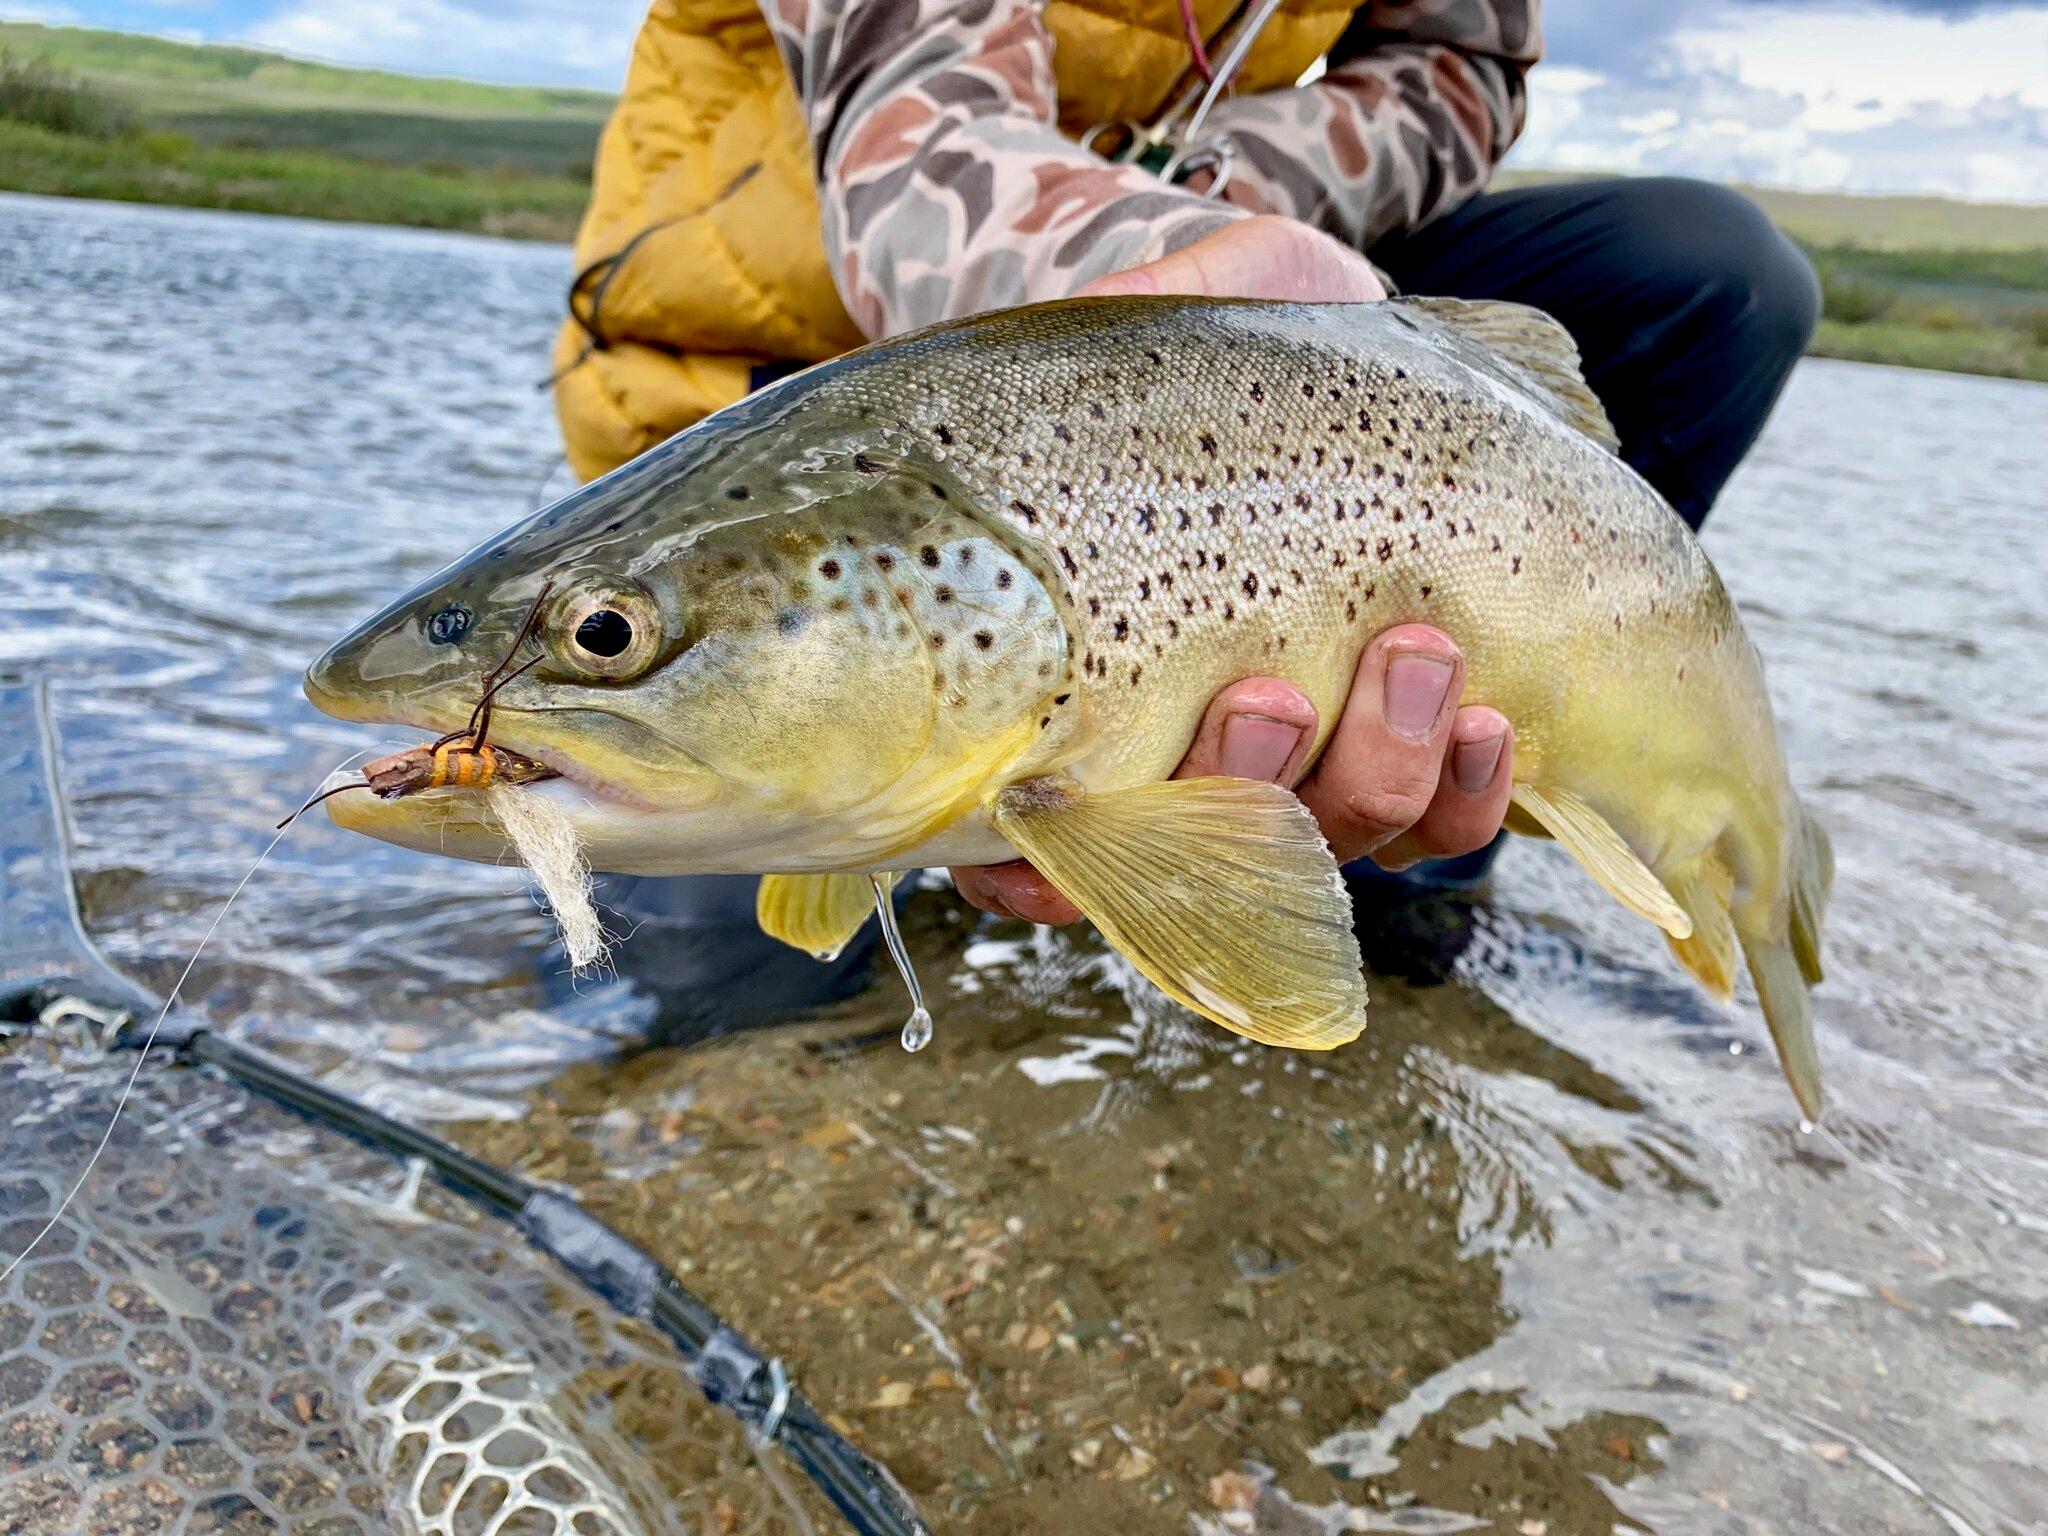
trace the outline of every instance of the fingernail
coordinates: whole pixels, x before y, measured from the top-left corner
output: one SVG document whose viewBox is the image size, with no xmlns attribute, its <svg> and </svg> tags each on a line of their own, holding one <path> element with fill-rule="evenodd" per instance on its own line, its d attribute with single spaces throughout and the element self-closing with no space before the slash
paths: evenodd
<svg viewBox="0 0 2048 1536">
<path fill-rule="evenodd" d="M 1505 738 L 1504 732 L 1478 741 L 1457 743 L 1452 752 L 1452 774 L 1457 788 L 1467 794 L 1480 794 L 1491 783 L 1500 761 Z"/>
<path fill-rule="evenodd" d="M 1395 653 L 1387 664 L 1384 687 L 1385 720 L 1396 732 L 1413 740 L 1427 739 L 1437 722 L 1444 705 L 1454 670 L 1450 660 L 1432 653 L 1411 651 Z"/>
<path fill-rule="evenodd" d="M 1222 775 L 1254 780 L 1277 781 L 1301 739 L 1302 728 L 1267 716 L 1253 714 L 1237 714 L 1229 717 L 1223 727 L 1219 767 Z"/>
</svg>

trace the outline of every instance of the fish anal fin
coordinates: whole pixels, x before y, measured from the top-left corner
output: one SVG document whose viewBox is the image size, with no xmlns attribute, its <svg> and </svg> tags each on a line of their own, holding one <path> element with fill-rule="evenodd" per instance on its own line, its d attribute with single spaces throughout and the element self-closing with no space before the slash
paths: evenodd
<svg viewBox="0 0 2048 1536">
<path fill-rule="evenodd" d="M 1618 451 L 1620 441 L 1603 407 L 1584 379 L 1577 345 L 1563 325 L 1542 310 L 1513 302 L 1432 297 L 1402 298 L 1391 301 L 1429 316 L 1488 349 L 1509 366 L 1507 371 L 1563 421 L 1610 451 Z"/>
<path fill-rule="evenodd" d="M 1670 893 L 1691 919 L 1692 935 L 1683 938 L 1667 935 L 1669 944 L 1685 968 L 1717 999 L 1726 1003 L 1733 995 L 1737 961 L 1737 939 L 1730 911 L 1732 880 L 1725 862 L 1711 851 L 1701 855 L 1689 865 L 1667 875 L 1665 881 Z"/>
<path fill-rule="evenodd" d="M 995 827 L 1043 872 L 1151 982 L 1183 1005 L 1242 1036 L 1270 1045 L 1320 1050 L 1350 1042 L 1364 1027 L 1366 994 L 1347 890 L 1313 818 L 1290 792 L 1271 783 L 1205 777 L 1093 793 L 1066 779 L 1033 779 L 1003 790 L 991 807 Z"/>
<path fill-rule="evenodd" d="M 770 936 L 825 961 L 833 960 L 874 911 L 875 900 L 870 875 L 855 873 L 826 873 L 822 874 L 775 874 L 763 876 L 757 891 L 756 917 L 762 930 Z"/>
<path fill-rule="evenodd" d="M 1821 1074 L 1812 1022 L 1807 981 L 1789 944 L 1779 939 L 1742 934 L 1741 942 L 1749 972 L 1758 992 L 1783 1071 L 1802 1113 L 1809 1120 L 1818 1120 L 1823 1104 Z"/>
<path fill-rule="evenodd" d="M 1519 782 L 1513 790 L 1511 803 L 1543 826 L 1607 891 L 1629 909 L 1655 923 L 1674 939 L 1688 939 L 1693 931 L 1692 919 L 1659 879 L 1604 817 L 1578 795 L 1566 789 L 1539 789 Z"/>
<path fill-rule="evenodd" d="M 1821 956 L 1821 927 L 1834 876 L 1834 860 L 1831 844 L 1823 826 L 1802 806 L 1800 816 L 1800 832 L 1790 885 L 1790 939 L 1792 952 L 1807 982 L 1817 984 L 1824 978 Z"/>
</svg>

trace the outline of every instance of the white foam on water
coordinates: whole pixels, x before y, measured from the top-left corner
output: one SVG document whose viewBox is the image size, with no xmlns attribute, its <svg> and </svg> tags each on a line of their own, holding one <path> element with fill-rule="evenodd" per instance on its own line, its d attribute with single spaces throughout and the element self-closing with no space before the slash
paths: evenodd
<svg viewBox="0 0 2048 1536">
<path fill-rule="evenodd" d="M 556 918 L 572 968 L 581 972 L 603 962 L 608 945 L 593 899 L 591 878 L 579 837 L 566 815 L 544 796 L 521 787 L 499 784 L 487 790 L 490 808 L 543 892 Z"/>
</svg>

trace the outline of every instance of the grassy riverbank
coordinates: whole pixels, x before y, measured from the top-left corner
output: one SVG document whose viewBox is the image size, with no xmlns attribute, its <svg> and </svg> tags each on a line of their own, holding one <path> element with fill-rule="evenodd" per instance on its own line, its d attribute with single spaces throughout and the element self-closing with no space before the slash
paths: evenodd
<svg viewBox="0 0 2048 1536">
<path fill-rule="evenodd" d="M 195 46 L 131 34 L 0 22 L 0 189 L 440 228 L 545 240 L 570 239 L 588 192 L 588 166 L 612 98 L 600 92 L 478 83 L 327 66 L 246 48 Z M 1752 195 L 1812 254 L 1825 282 L 1825 316 L 1813 350 L 1822 355 L 2048 381 L 2048 207 L 1980 204 L 1933 197 L 1876 197 L 1755 190 Z"/>
<path fill-rule="evenodd" d="M 431 227 L 549 240 L 571 239 L 588 193 L 588 168 L 611 98 L 600 92 L 501 86 L 313 64 L 251 49 L 189 45 L 137 35 L 0 22 L 0 189 Z"/>
</svg>

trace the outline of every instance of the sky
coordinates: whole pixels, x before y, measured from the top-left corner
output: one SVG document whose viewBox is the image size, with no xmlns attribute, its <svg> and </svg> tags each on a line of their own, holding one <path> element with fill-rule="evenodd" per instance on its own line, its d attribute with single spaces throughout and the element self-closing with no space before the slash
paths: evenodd
<svg viewBox="0 0 2048 1536">
<path fill-rule="evenodd" d="M 1925 191 L 1991 199 L 2048 202 L 2048 0 L 1547 0 L 1547 58 L 1534 74 L 1529 128 L 1511 163 L 1526 167 L 1691 174 L 1777 186 L 1872 191 Z M 617 87 L 643 0 L 0 0 L 0 16 L 129 28 L 188 38 L 248 42 L 331 61 L 504 81 Z"/>
</svg>

